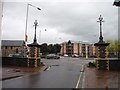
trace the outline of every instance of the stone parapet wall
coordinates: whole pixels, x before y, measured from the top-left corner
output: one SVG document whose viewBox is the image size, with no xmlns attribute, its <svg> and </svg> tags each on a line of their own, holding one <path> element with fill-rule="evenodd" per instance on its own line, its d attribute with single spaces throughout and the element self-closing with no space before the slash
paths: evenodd
<svg viewBox="0 0 120 90">
<path fill-rule="evenodd" d="M 120 60 L 116 59 L 110 59 L 106 60 L 102 59 L 100 60 L 96 60 L 97 65 L 97 69 L 102 70 L 120 70 Z"/>
<path fill-rule="evenodd" d="M 6 57 L 2 57 L 2 66 L 16 66 L 23 67 L 27 67 L 27 62 L 28 58 L 20 58 Z"/>
</svg>

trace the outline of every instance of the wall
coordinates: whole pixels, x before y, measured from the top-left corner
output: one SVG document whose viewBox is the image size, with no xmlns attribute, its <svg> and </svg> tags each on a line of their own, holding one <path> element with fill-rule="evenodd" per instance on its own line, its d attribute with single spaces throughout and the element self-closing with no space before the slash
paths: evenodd
<svg viewBox="0 0 120 90">
<path fill-rule="evenodd" d="M 24 47 L 23 46 L 19 47 L 13 47 L 13 45 L 11 49 L 11 46 L 8 47 L 6 48 L 7 47 L 2 47 L 2 56 L 5 57 L 6 57 L 10 54 L 15 54 L 16 53 L 16 49 L 18 49 L 18 52 L 22 52 L 24 49 Z"/>
<path fill-rule="evenodd" d="M 27 67 L 27 62 L 28 58 L 18 58 L 6 57 L 2 57 L 2 66 L 14 66 Z"/>
<path fill-rule="evenodd" d="M 101 70 L 108 70 L 106 69 L 113 70 L 120 70 L 120 60 L 119 60 L 115 58 L 107 60 L 101 59 L 103 60 L 96 60 L 98 63 L 98 69 Z"/>
</svg>

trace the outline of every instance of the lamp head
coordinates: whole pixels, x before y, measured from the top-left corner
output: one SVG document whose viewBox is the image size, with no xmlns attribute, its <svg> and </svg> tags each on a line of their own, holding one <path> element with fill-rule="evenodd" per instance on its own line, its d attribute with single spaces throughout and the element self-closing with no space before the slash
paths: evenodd
<svg viewBox="0 0 120 90">
<path fill-rule="evenodd" d="M 38 8 L 36 9 L 40 10 L 42 9 Z"/>
<path fill-rule="evenodd" d="M 120 0 L 115 0 L 113 4 L 115 6 L 120 7 Z"/>
</svg>

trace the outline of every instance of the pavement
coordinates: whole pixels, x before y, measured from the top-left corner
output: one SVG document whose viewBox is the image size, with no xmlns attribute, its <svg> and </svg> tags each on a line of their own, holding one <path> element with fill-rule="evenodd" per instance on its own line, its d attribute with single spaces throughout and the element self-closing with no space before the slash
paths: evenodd
<svg viewBox="0 0 120 90">
<path fill-rule="evenodd" d="M 2 77 L 0 77 L 0 80 L 5 80 L 14 78 L 22 76 L 27 75 L 35 74 L 42 71 L 48 67 L 45 66 L 41 66 L 36 68 L 26 67 L 0 67 L 0 70 L 3 72 L 0 72 L 0 75 L 2 75 Z M 2 69 L 1 70 L 1 68 L 2 68 Z"/>
<path fill-rule="evenodd" d="M 84 88 L 107 88 L 105 89 L 110 88 L 120 88 L 120 81 L 119 83 L 120 79 L 120 72 L 116 71 L 112 71 L 102 70 L 97 70 L 96 68 L 90 67 L 86 67 L 85 69 L 85 73 L 84 76 L 85 74 L 84 78 L 85 76 L 84 83 Z"/>
</svg>

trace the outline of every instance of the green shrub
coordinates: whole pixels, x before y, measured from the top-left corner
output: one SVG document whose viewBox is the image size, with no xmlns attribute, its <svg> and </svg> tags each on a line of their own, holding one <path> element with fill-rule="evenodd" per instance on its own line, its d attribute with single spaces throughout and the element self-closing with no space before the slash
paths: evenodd
<svg viewBox="0 0 120 90">
<path fill-rule="evenodd" d="M 96 66 L 96 62 L 94 61 L 92 62 L 93 66 Z"/>
</svg>

